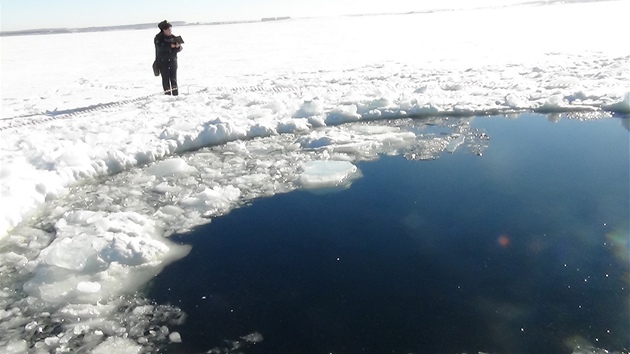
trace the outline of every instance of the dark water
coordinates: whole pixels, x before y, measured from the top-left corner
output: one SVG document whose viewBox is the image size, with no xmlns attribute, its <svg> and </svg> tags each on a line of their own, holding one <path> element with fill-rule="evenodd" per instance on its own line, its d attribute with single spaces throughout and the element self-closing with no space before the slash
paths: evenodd
<svg viewBox="0 0 630 354">
<path fill-rule="evenodd" d="M 489 146 L 482 157 L 461 151 L 444 155 L 436 161 L 409 161 L 399 157 L 383 157 L 377 161 L 358 164 L 364 176 L 344 192 L 320 195 L 299 191 L 256 201 L 176 240 L 194 245 L 190 256 L 168 267 L 151 285 L 148 295 L 161 303 L 173 303 L 189 314 L 186 324 L 178 328 L 184 342 L 168 348 L 172 353 L 201 353 L 217 347 L 231 348 L 229 341 L 253 332 L 262 333 L 264 341 L 242 349 L 244 353 L 491 353 L 569 353 L 578 341 L 609 349 L 630 348 L 628 236 L 629 210 L 629 135 L 618 119 L 584 122 L 564 120 L 553 124 L 544 117 L 529 115 L 516 120 L 500 118 L 478 118 L 472 123 L 490 136 Z"/>
</svg>

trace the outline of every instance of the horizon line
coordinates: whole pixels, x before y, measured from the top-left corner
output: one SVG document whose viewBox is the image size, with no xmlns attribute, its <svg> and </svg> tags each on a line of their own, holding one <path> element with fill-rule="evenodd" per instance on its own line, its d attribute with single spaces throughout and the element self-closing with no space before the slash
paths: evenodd
<svg viewBox="0 0 630 354">
<path fill-rule="evenodd" d="M 415 11 L 397 12 L 364 13 L 310 16 L 290 17 L 292 16 L 264 17 L 254 20 L 231 20 L 204 22 L 170 21 L 178 26 L 213 25 L 238 24 L 249 23 L 268 22 L 281 20 L 298 19 L 323 18 L 328 17 L 352 17 L 367 16 L 400 15 L 419 14 L 440 12 L 470 10 L 495 9 L 516 6 L 566 4 L 593 2 L 620 1 L 622 0 L 531 0 L 504 5 L 486 6 L 466 8 L 439 8 Z M 144 23 L 110 25 L 83 27 L 68 27 L 38 28 L 18 30 L 0 31 L 0 37 L 7 36 L 36 35 L 74 33 L 96 32 L 98 31 L 132 29 L 148 29 L 157 25 L 153 23 L 142 22 Z"/>
</svg>

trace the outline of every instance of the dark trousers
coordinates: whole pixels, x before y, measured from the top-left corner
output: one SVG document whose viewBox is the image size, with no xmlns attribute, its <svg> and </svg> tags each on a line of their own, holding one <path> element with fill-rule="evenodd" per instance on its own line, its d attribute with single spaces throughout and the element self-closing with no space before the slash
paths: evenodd
<svg viewBox="0 0 630 354">
<path fill-rule="evenodd" d="M 164 91 L 166 95 L 171 95 L 178 96 L 177 71 L 177 59 L 163 59 L 158 62 L 159 69 L 162 79 L 162 83 Z"/>
</svg>

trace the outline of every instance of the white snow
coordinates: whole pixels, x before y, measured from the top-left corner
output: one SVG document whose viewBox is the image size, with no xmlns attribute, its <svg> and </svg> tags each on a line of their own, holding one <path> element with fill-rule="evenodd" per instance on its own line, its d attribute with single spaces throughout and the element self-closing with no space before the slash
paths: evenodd
<svg viewBox="0 0 630 354">
<path fill-rule="evenodd" d="M 484 150 L 484 135 L 471 129 L 468 120 L 448 120 L 453 116 L 520 112 L 586 112 L 600 116 L 630 112 L 630 49 L 622 40 L 626 34 L 625 1 L 604 2 L 399 15 L 308 19 L 223 26 L 192 26 L 173 29 L 186 38 L 186 48 L 180 55 L 180 97 L 161 96 L 159 79 L 151 74 L 153 30 L 115 32 L 126 41 L 112 53 L 110 32 L 2 38 L 2 119 L 0 123 L 0 305 L 0 345 L 16 353 L 36 342 L 36 352 L 63 351 L 79 342 L 97 352 L 140 352 L 161 340 L 177 341 L 177 335 L 164 328 L 147 336 L 143 330 L 165 318 L 177 321 L 177 309 L 147 305 L 135 292 L 167 264 L 186 255 L 189 250 L 166 239 L 170 234 L 185 231 L 257 198 L 302 188 L 330 188 L 361 177 L 355 163 L 384 154 L 401 154 L 410 159 L 431 159 L 465 146 L 478 154 Z M 61 334 L 40 335 L 63 322 Z M 440 126 L 447 134 L 428 133 L 428 126 Z M 122 325 L 119 316 L 132 319 Z"/>
</svg>

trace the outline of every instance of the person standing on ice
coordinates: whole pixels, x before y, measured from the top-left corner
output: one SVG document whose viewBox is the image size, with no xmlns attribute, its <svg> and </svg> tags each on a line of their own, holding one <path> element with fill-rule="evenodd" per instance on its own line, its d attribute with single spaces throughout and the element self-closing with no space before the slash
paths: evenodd
<svg viewBox="0 0 630 354">
<path fill-rule="evenodd" d="M 172 34 L 172 25 L 165 20 L 158 24 L 158 28 L 162 31 L 155 36 L 154 41 L 156 52 L 156 61 L 160 74 L 162 77 L 162 83 L 165 94 L 177 96 L 178 94 L 177 71 L 178 66 L 177 61 L 177 54 L 183 49 L 178 38 Z"/>
</svg>

